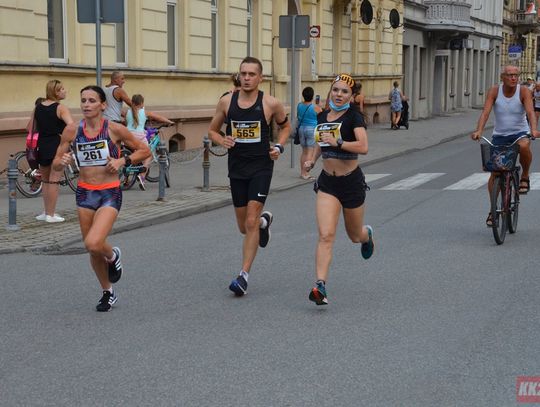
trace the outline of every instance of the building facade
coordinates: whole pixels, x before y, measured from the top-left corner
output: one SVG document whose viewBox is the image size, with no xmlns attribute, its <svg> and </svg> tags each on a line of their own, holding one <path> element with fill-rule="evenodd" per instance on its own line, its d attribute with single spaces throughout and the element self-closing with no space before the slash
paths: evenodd
<svg viewBox="0 0 540 407">
<path fill-rule="evenodd" d="M 220 94 L 231 88 L 230 75 L 238 70 L 239 63 L 247 55 L 255 56 L 263 62 L 265 80 L 262 88 L 286 103 L 291 102 L 291 51 L 279 47 L 279 19 L 281 15 L 303 14 L 310 16 L 310 25 L 320 27 L 320 37 L 310 39 L 309 47 L 297 51 L 296 75 L 299 79 L 295 95 L 305 86 L 312 86 L 324 101 L 328 92 L 331 78 L 338 72 L 347 72 L 361 80 L 366 97 L 368 121 L 384 121 L 389 117 L 387 95 L 393 81 L 401 79 L 402 63 L 403 27 L 391 28 L 389 21 L 390 10 L 403 17 L 403 2 L 391 0 L 176 0 L 124 0 L 125 23 L 101 24 L 101 53 L 104 85 L 113 70 L 123 70 L 126 77 L 125 89 L 129 94 L 140 93 L 145 96 L 146 105 L 166 115 L 177 123 L 166 134 L 171 151 L 200 147 Z M 5 97 L 0 100 L 0 143 L 6 153 L 22 148 L 25 128 L 36 96 L 43 96 L 46 82 L 52 78 L 62 80 L 68 92 L 65 104 L 78 114 L 78 90 L 87 84 L 96 82 L 96 25 L 77 23 L 77 0 L 0 0 L 0 78 Z"/>
<path fill-rule="evenodd" d="M 485 99 L 485 91 L 491 85 L 498 82 L 500 69 L 502 45 L 502 4 L 480 0 L 405 0 L 404 67 L 404 90 L 411 98 L 411 118 L 420 118 L 448 112 L 456 109 L 476 107 L 482 105 Z"/>
<path fill-rule="evenodd" d="M 537 39 L 539 23 L 536 4 L 533 2 L 522 0 L 504 0 L 503 27 L 503 42 L 502 65 L 513 64 L 519 66 L 522 74 L 522 81 L 525 81 L 527 77 L 531 77 L 535 79 L 537 70 L 536 64 L 537 56 Z M 522 52 L 509 52 L 511 47 L 516 47 Z"/>
</svg>

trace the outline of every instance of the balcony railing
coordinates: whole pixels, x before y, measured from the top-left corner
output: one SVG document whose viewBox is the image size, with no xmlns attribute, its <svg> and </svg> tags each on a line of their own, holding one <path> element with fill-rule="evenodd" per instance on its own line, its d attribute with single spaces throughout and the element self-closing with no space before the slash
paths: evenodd
<svg viewBox="0 0 540 407">
<path fill-rule="evenodd" d="M 523 10 L 518 10 L 513 13 L 513 19 L 512 23 L 518 33 L 523 34 L 532 33 L 530 32 L 539 33 L 540 31 L 540 23 L 537 13 L 528 14 Z"/>
<path fill-rule="evenodd" d="M 474 26 L 470 17 L 470 13 L 471 5 L 463 0 L 445 0 L 425 0 L 424 4 L 427 6 L 426 15 L 426 22 L 430 30 L 455 30 L 459 32 L 464 32 L 469 33 L 474 31 Z"/>
</svg>

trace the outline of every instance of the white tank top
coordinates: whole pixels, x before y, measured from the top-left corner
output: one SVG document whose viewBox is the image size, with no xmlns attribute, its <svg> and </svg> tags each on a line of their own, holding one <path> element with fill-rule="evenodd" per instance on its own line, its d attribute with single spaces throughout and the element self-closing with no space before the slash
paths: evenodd
<svg viewBox="0 0 540 407">
<path fill-rule="evenodd" d="M 510 97 L 505 97 L 502 90 L 502 83 L 499 87 L 498 94 L 494 106 L 495 120 L 495 124 L 493 132 L 493 136 L 508 136 L 529 131 L 529 126 L 527 122 L 525 109 L 520 99 L 520 84 L 517 85 L 514 95 Z"/>
<path fill-rule="evenodd" d="M 103 115 L 106 119 L 114 121 L 122 121 L 121 111 L 122 112 L 123 101 L 118 101 L 114 98 L 113 94 L 114 90 L 119 87 L 116 85 L 111 85 L 113 86 L 103 88 L 106 96 L 107 106 L 104 111 Z"/>
</svg>

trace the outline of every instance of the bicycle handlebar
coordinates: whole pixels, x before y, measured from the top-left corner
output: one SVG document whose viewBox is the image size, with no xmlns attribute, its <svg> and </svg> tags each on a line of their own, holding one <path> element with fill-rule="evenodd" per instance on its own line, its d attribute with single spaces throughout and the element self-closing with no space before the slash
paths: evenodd
<svg viewBox="0 0 540 407">
<path fill-rule="evenodd" d="M 158 130 L 164 127 L 169 127 L 173 125 L 174 124 L 164 123 L 160 123 L 156 125 L 150 125 L 145 129 L 149 129 L 149 128 Z"/>
<path fill-rule="evenodd" d="M 517 143 L 520 139 L 524 138 L 528 138 L 532 140 L 536 140 L 535 139 L 531 134 L 524 134 L 516 139 L 515 141 L 510 144 L 506 144 L 505 146 L 510 147 Z M 486 142 L 492 146 L 494 146 L 494 144 L 488 139 L 486 137 L 482 136 L 481 139 L 485 140 Z"/>
</svg>

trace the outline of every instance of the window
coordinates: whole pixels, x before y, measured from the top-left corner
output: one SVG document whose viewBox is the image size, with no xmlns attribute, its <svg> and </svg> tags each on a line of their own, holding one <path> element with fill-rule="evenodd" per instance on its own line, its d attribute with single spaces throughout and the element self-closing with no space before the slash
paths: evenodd
<svg viewBox="0 0 540 407">
<path fill-rule="evenodd" d="M 64 30 L 64 0 L 47 0 L 47 12 L 48 34 L 49 58 L 54 59 L 65 59 Z"/>
<path fill-rule="evenodd" d="M 246 54 L 247 56 L 251 56 L 252 52 L 252 0 L 247 0 L 247 50 Z"/>
<path fill-rule="evenodd" d="M 217 39 L 218 31 L 218 7 L 217 0 L 211 0 L 211 69 L 217 69 L 218 61 L 217 63 L 218 37 Z"/>
<path fill-rule="evenodd" d="M 176 4 L 169 2 L 167 5 L 167 62 L 169 66 L 176 66 L 176 17 L 175 19 Z"/>
<path fill-rule="evenodd" d="M 116 62 L 120 64 L 126 64 L 126 46 L 125 41 L 126 37 L 125 32 L 125 23 L 115 23 L 116 47 Z"/>
</svg>

